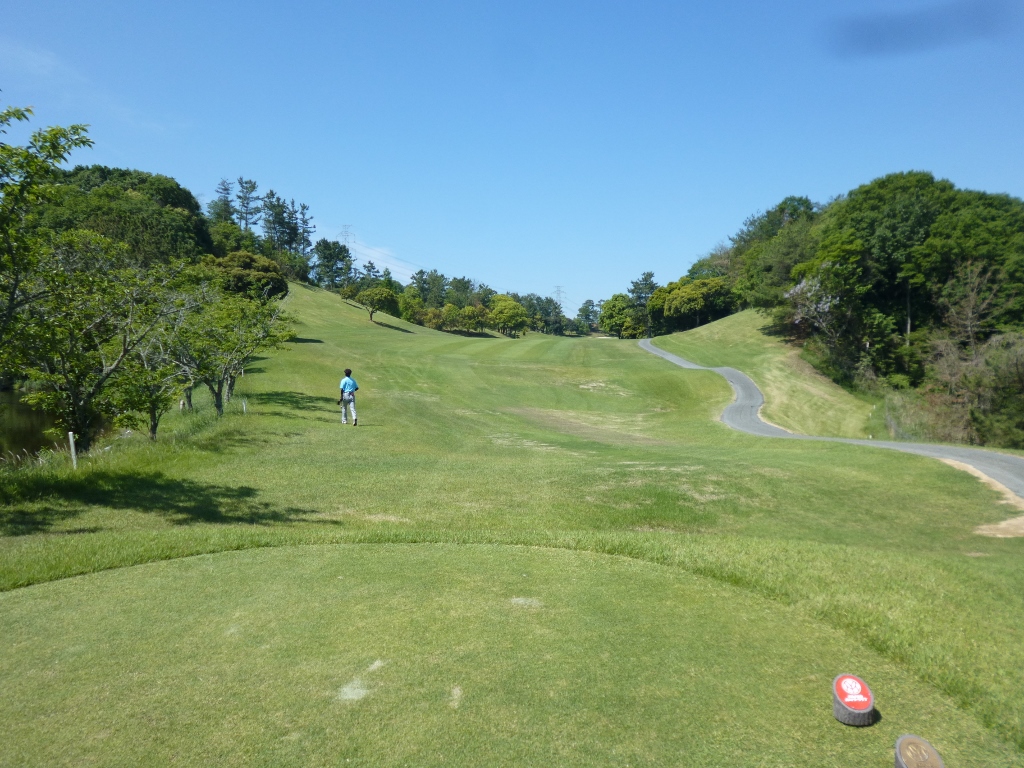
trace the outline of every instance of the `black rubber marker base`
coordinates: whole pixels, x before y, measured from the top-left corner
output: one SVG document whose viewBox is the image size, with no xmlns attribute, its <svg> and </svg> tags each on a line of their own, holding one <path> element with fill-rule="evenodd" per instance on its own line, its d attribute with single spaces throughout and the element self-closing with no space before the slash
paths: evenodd
<svg viewBox="0 0 1024 768">
<path fill-rule="evenodd" d="M 840 722 L 847 725 L 861 727 L 873 725 L 876 718 L 873 702 L 873 695 L 864 681 L 854 675 L 846 673 L 836 677 L 832 683 L 834 717 Z"/>
<path fill-rule="evenodd" d="M 900 736 L 895 745 L 895 768 L 945 768 L 942 758 L 931 744 L 918 736 L 908 734 Z"/>
</svg>

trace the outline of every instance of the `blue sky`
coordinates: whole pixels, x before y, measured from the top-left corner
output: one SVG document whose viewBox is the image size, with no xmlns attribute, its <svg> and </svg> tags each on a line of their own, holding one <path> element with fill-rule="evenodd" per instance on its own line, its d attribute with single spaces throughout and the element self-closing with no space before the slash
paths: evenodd
<svg viewBox="0 0 1024 768">
<path fill-rule="evenodd" d="M 7 0 L 0 32 L 0 100 L 36 108 L 35 126 L 87 122 L 96 147 L 76 153 L 74 160 L 170 174 L 206 200 L 220 178 L 243 175 L 311 206 L 319 236 L 334 237 L 349 224 L 360 254 L 405 276 L 420 266 L 472 277 L 501 290 L 549 294 L 562 285 L 570 316 L 584 298 L 606 298 L 649 269 L 662 283 L 679 278 L 694 260 L 736 231 L 746 217 L 796 193 L 823 201 L 890 171 L 928 170 L 961 186 L 1024 196 L 1024 16 L 1019 2 L 900 0 L 661 2 L 259 2 L 68 2 Z"/>
</svg>

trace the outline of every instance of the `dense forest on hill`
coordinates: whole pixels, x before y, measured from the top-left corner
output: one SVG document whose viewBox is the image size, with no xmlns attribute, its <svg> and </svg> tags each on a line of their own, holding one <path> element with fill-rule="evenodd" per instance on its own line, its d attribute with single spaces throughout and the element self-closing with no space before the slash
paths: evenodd
<svg viewBox="0 0 1024 768">
<path fill-rule="evenodd" d="M 602 305 L 601 325 L 607 331 L 634 337 L 686 329 L 751 306 L 763 312 L 773 330 L 804 346 L 805 356 L 827 375 L 847 386 L 885 398 L 888 423 L 894 436 L 1024 448 L 1024 201 L 1010 196 L 965 190 L 920 171 L 882 176 L 822 206 L 802 197 L 789 197 L 770 210 L 749 218 L 729 242 L 696 262 L 680 280 L 658 287 L 650 273 Z"/>
</svg>

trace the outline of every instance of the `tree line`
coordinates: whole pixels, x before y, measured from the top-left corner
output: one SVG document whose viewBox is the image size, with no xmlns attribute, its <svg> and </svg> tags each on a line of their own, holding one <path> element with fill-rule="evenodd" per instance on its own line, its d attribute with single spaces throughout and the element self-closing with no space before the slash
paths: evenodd
<svg viewBox="0 0 1024 768">
<path fill-rule="evenodd" d="M 804 356 L 841 385 L 884 398 L 889 428 L 898 437 L 1024 448 L 1024 201 L 1007 195 L 965 190 L 922 171 L 886 175 L 821 205 L 805 197 L 788 197 L 769 210 L 749 217 L 737 233 L 697 262 L 677 281 L 659 287 L 648 272 L 627 291 L 603 303 L 600 323 L 607 332 L 634 337 L 690 328 L 748 307 L 765 313 L 772 329 L 802 344 Z"/>
<path fill-rule="evenodd" d="M 272 292 L 286 290 L 285 278 L 316 284 L 366 308 L 371 319 L 380 311 L 419 325 L 450 332 L 482 332 L 486 327 L 514 337 L 527 330 L 559 335 L 580 332 L 579 324 L 567 318 L 557 300 L 535 294 L 500 293 L 467 277 L 448 277 L 436 270 L 419 270 L 405 286 L 386 268 L 381 270 L 370 260 L 360 266 L 348 244 L 322 237 L 313 242 L 315 226 L 307 205 L 284 200 L 271 190 L 261 195 L 256 181 L 240 177 L 235 183 L 223 178 L 206 210 L 211 239 L 210 248 L 220 268 L 249 273 L 260 263 L 264 269 L 273 261 L 282 277 L 271 288 Z M 273 278 L 263 277 L 265 284 Z"/>
<path fill-rule="evenodd" d="M 24 384 L 28 392 L 22 399 L 51 413 L 60 428 L 74 433 L 79 447 L 87 451 L 101 431 L 109 424 L 146 428 L 154 439 L 162 416 L 183 398 L 191 409 L 191 392 L 196 385 L 208 388 L 219 416 L 246 366 L 259 351 L 279 345 L 291 333 L 279 301 L 288 286 L 276 264 L 261 256 L 217 258 L 217 242 L 195 197 L 170 177 L 101 167 L 61 169 L 72 151 L 92 144 L 83 125 L 37 129 L 23 146 L 0 142 L 0 380 Z M 0 112 L 0 134 L 31 118 L 31 109 L 9 107 Z"/>
<path fill-rule="evenodd" d="M 60 429 L 73 432 L 82 451 L 110 424 L 145 429 L 155 439 L 162 416 L 181 402 L 190 410 L 194 387 L 206 387 L 220 416 L 246 366 L 260 351 L 277 347 L 290 336 L 290 321 L 280 308 L 290 280 L 315 284 L 363 305 L 372 315 L 379 310 L 439 330 L 477 333 L 488 327 L 513 337 L 528 330 L 558 334 L 577 330 L 554 299 L 533 294 L 503 294 L 470 279 L 420 270 L 405 286 L 369 261 L 359 265 L 346 243 L 314 237 L 316 230 L 309 206 L 260 187 L 253 179 L 221 180 L 205 209 L 191 192 L 166 175 L 100 166 L 63 167 L 74 150 L 93 145 L 83 125 L 37 129 L 23 146 L 0 141 L 0 387 L 20 386 L 27 391 L 22 401 L 51 413 Z M 0 112 L 0 136 L 32 117 L 32 109 L 9 107 Z"/>
</svg>

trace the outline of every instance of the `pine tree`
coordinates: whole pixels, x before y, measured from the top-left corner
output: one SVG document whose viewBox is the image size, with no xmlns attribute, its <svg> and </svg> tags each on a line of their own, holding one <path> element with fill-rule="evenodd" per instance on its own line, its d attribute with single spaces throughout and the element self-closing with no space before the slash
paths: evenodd
<svg viewBox="0 0 1024 768">
<path fill-rule="evenodd" d="M 208 204 L 207 209 L 209 218 L 213 223 L 230 222 L 234 222 L 237 211 L 232 201 L 233 187 L 233 183 L 227 180 L 222 178 L 216 188 L 217 197 Z"/>
<path fill-rule="evenodd" d="M 244 179 L 241 175 L 238 179 L 238 191 L 235 198 L 237 204 L 235 209 L 238 217 L 238 222 L 243 229 L 249 230 L 259 222 L 262 215 L 262 198 L 256 194 L 258 185 L 256 181 Z"/>
</svg>

